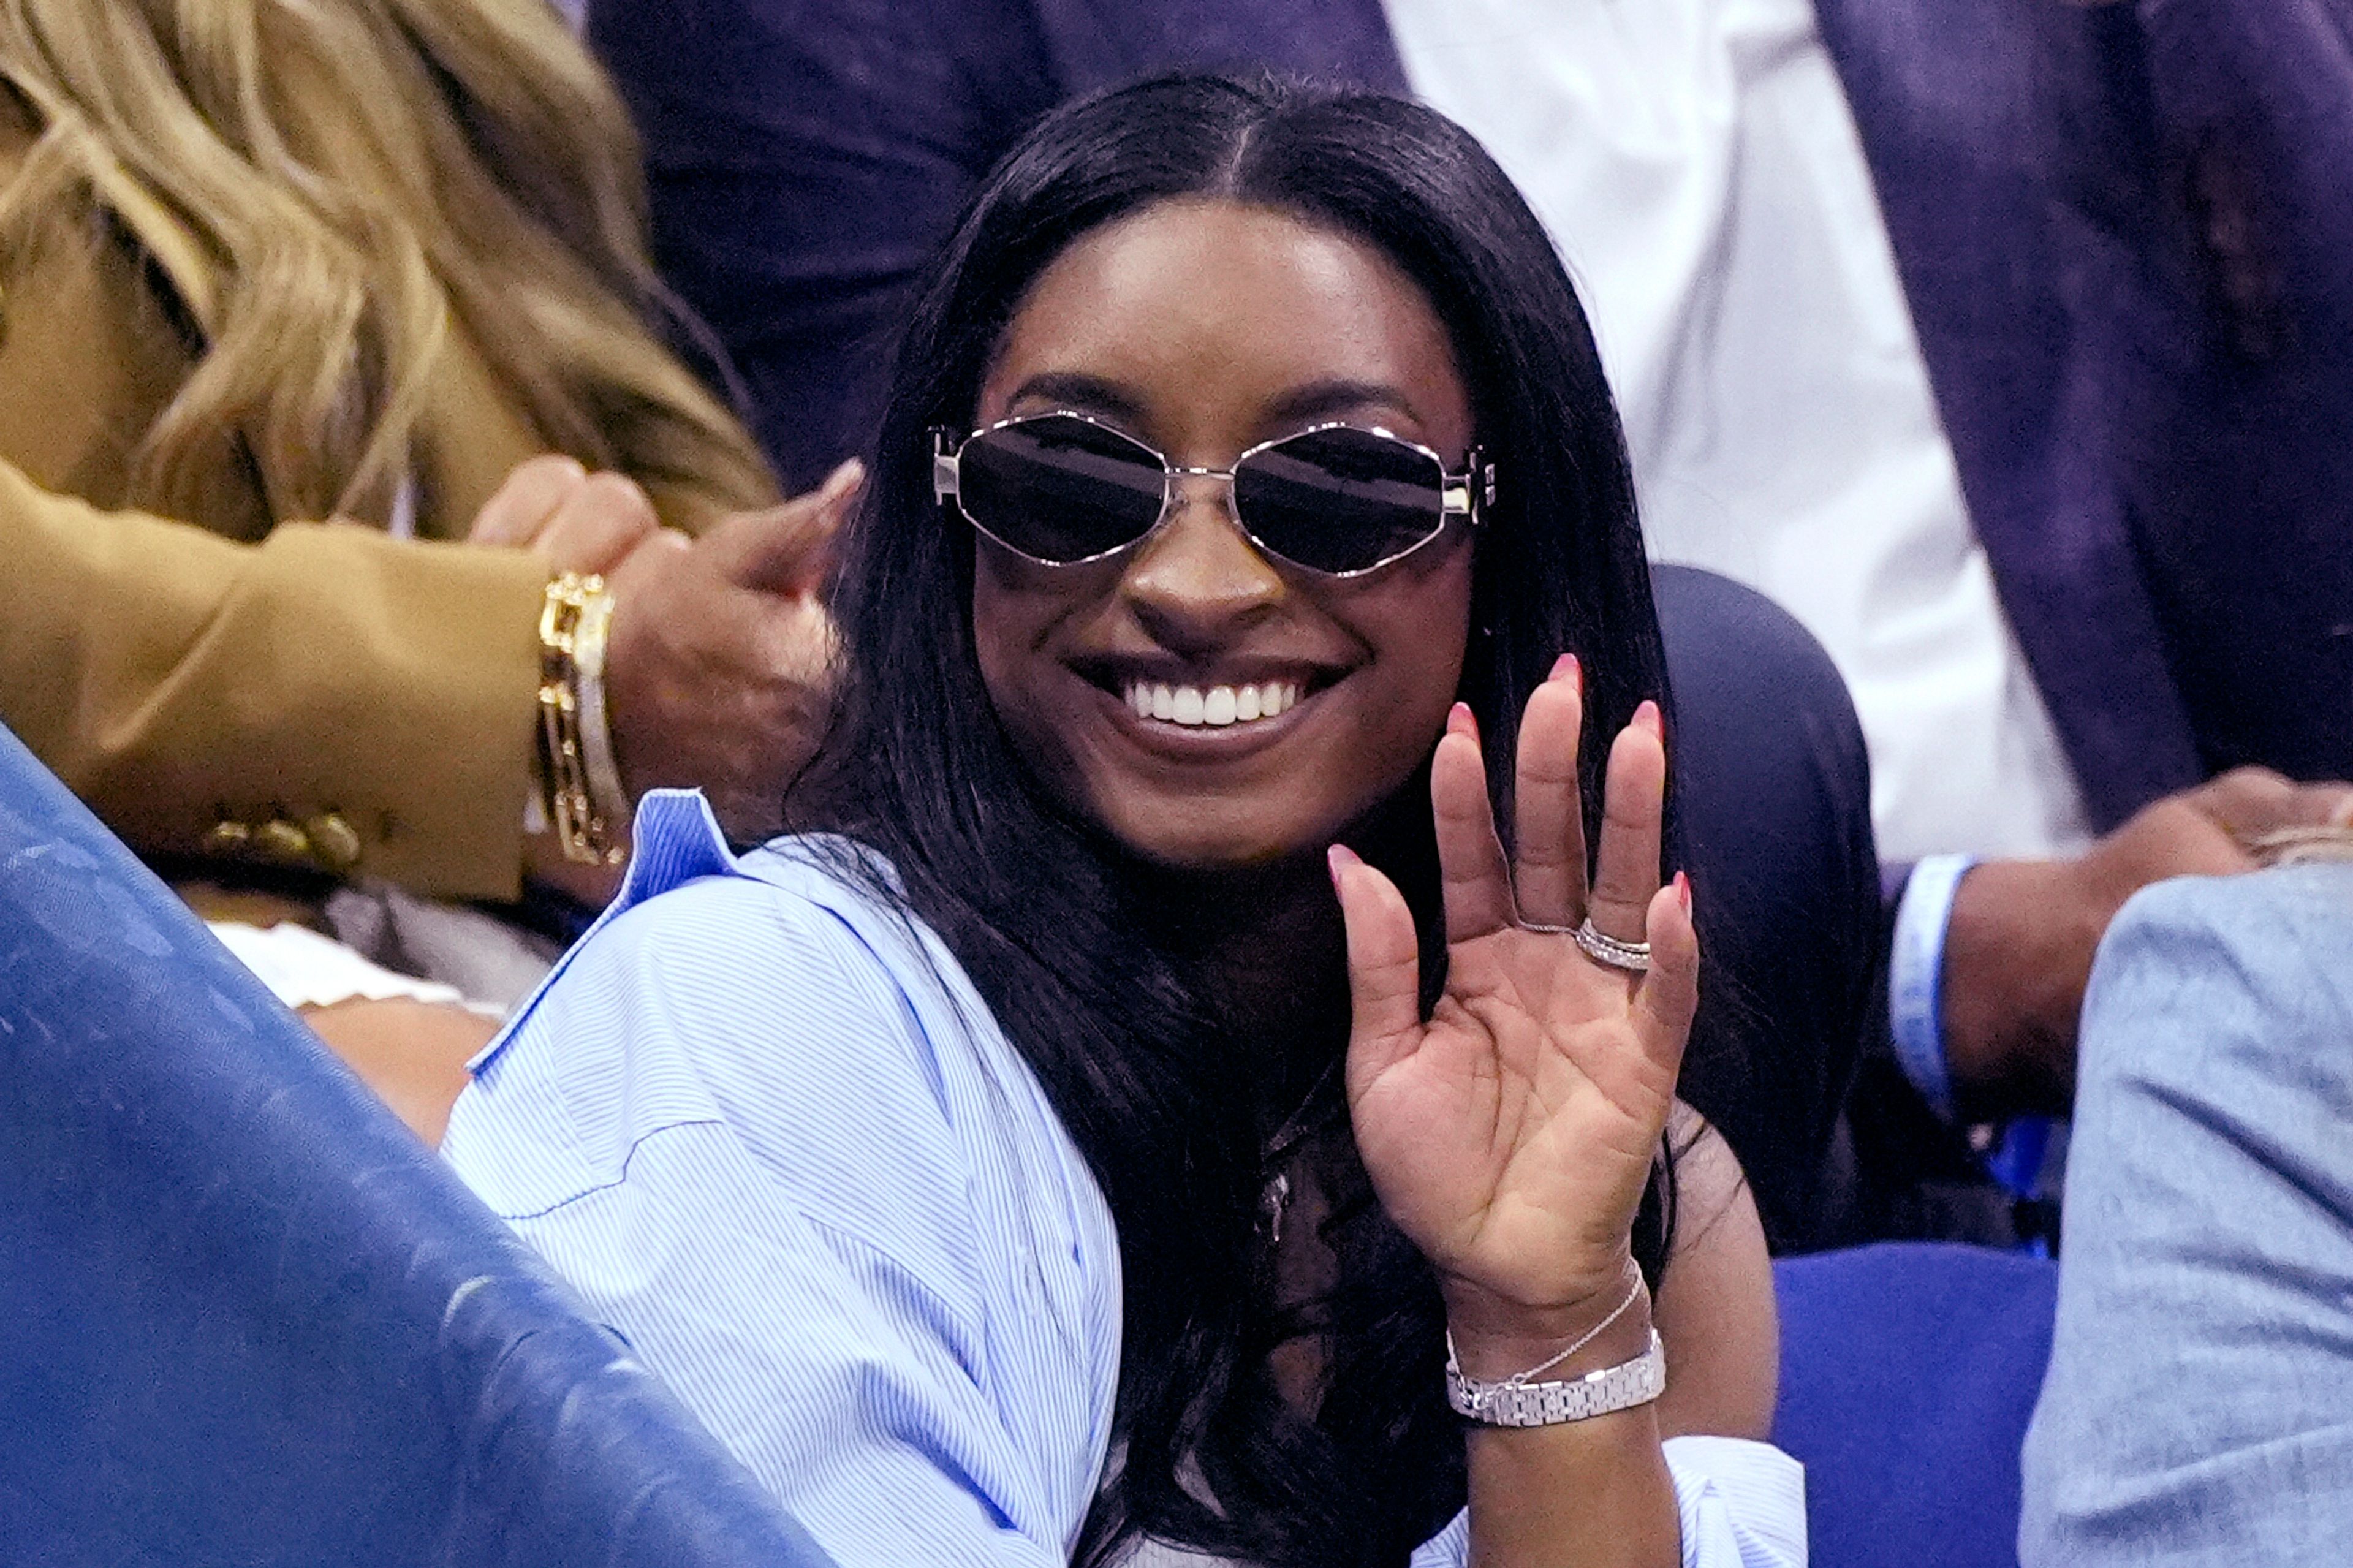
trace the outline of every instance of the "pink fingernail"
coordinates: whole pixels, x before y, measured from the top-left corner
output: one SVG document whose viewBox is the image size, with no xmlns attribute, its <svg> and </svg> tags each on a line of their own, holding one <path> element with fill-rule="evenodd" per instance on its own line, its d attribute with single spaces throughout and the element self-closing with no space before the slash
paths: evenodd
<svg viewBox="0 0 2353 1568">
<path fill-rule="evenodd" d="M 1344 844 L 1334 843 L 1327 850 L 1327 867 L 1336 891 L 1345 868 L 1362 863 L 1361 858 Z"/>
<path fill-rule="evenodd" d="M 1447 731 L 1451 734 L 1463 734 L 1476 741 L 1478 732 L 1475 717 L 1466 702 L 1457 701 L 1450 710 L 1447 721 Z"/>
<path fill-rule="evenodd" d="M 1548 676 L 1549 680 L 1568 679 L 1578 693 L 1582 694 L 1582 674 L 1580 662 L 1575 653 L 1563 653 L 1556 661 Z"/>
<path fill-rule="evenodd" d="M 1663 741 L 1663 721 L 1658 704 L 1653 700 L 1645 699 L 1637 708 L 1632 718 L 1632 723 L 1647 731 L 1654 738 Z"/>
<path fill-rule="evenodd" d="M 865 476 L 865 466 L 860 458 L 853 457 L 842 462 L 830 473 L 821 487 L 821 493 L 825 500 L 829 503 L 843 500 L 853 494 L 862 485 Z"/>
<path fill-rule="evenodd" d="M 1674 874 L 1672 884 L 1682 909 L 1686 915 L 1690 914 L 1693 905 L 1691 883 L 1686 874 L 1679 870 Z"/>
</svg>

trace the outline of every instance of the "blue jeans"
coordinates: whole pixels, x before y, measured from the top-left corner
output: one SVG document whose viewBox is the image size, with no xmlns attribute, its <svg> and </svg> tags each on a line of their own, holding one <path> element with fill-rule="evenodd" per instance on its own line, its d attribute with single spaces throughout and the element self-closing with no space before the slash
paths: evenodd
<svg viewBox="0 0 2353 1568">
<path fill-rule="evenodd" d="M 2353 864 L 2159 884 L 2128 903 L 2102 946 L 2087 997 L 2064 1212 L 2060 1292 L 2052 1360 L 2024 1450 L 2023 1565 L 2318 1563 L 2353 1561 Z"/>
</svg>

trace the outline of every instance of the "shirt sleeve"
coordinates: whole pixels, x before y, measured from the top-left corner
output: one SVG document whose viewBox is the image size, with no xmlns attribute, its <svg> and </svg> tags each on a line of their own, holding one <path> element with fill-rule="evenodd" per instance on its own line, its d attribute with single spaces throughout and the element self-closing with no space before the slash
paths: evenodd
<svg viewBox="0 0 2353 1568">
<path fill-rule="evenodd" d="M 1727 1437 L 1699 1436 L 1668 1438 L 1662 1446 L 1678 1498 L 1683 1568 L 1804 1568 L 1808 1559 L 1802 1466 L 1770 1444 Z M 1466 1510 L 1413 1555 L 1410 1568 L 1461 1568 L 1468 1561 L 1469 1521 Z"/>
<path fill-rule="evenodd" d="M 988 1196 L 1018 1184 L 1017 1161 L 993 1158 L 997 1131 L 958 1127 L 959 1042 L 933 1039 L 886 966 L 830 913 L 763 882 L 710 877 L 628 911 L 594 933 L 482 1066 L 454 1112 L 445 1152 L 479 1192 L 551 1261 L 840 1563 L 1059 1564 L 1089 1504 L 1108 1427 L 1117 1321 L 1091 1321 L 1005 1233 Z M 1051 1211 L 1051 1194 L 1015 1194 L 1023 1209 Z"/>
</svg>

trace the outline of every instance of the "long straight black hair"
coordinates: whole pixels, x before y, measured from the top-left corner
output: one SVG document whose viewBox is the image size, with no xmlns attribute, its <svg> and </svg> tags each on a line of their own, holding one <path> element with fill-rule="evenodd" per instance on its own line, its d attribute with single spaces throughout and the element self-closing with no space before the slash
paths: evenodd
<svg viewBox="0 0 2353 1568">
<path fill-rule="evenodd" d="M 1110 1563 L 1140 1533 L 1266 1564 L 1398 1564 L 1464 1501 L 1463 1445 L 1442 1397 L 1441 1309 L 1431 1270 L 1374 1204 L 1341 1115 L 1317 1160 L 1343 1284 L 1308 1312 L 1281 1310 L 1259 1208 L 1269 1134 L 1255 1086 L 1271 1071 L 1314 1082 L 1313 1067 L 1248 1037 L 1219 1012 L 1217 977 L 1158 921 L 1151 875 L 1049 798 L 997 721 L 974 653 L 972 531 L 933 500 L 927 432 L 969 426 L 991 356 L 1037 276 L 1081 236 L 1166 199 L 1209 196 L 1269 207 L 1371 246 L 1414 279 L 1449 332 L 1498 489 L 1475 538 L 1472 630 L 1460 693 L 1477 716 L 1504 823 L 1522 705 L 1563 650 L 1584 658 L 1588 742 L 1579 753 L 1589 840 L 1598 831 L 1606 743 L 1645 696 L 1666 700 L 1666 676 L 1622 435 L 1583 311 L 1545 231 L 1500 169 L 1465 132 L 1426 108 L 1386 96 L 1270 79 L 1163 78 L 1067 105 L 1039 123 L 988 180 L 936 265 L 902 339 L 868 497 L 848 536 L 835 601 L 850 668 L 845 712 L 791 815 L 796 826 L 835 828 L 885 853 L 901 880 L 893 890 L 845 856 L 842 868 L 937 930 L 1038 1076 L 1105 1194 L 1121 1240 L 1125 1311 L 1115 1428 L 1123 1449 L 1079 1540 L 1078 1562 Z M 1425 934 L 1425 973 L 1435 983 L 1443 961 L 1424 764 L 1389 816 L 1408 826 L 1363 849 L 1398 879 Z M 1266 1363 L 1273 1345 L 1306 1331 L 1321 1334 L 1329 1358 L 1313 1417 L 1285 1403 Z M 1662 1158 L 1637 1226 L 1636 1257 L 1655 1284 L 1672 1231 L 1672 1163 Z M 1339 1000 L 1326 1062 L 1345 1033 L 1342 976 L 1301 975 Z"/>
</svg>

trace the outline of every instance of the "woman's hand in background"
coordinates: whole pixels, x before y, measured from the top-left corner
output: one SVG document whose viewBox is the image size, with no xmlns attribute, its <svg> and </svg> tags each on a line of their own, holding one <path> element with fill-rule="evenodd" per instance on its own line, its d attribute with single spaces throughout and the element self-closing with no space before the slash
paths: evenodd
<svg viewBox="0 0 2353 1568">
<path fill-rule="evenodd" d="M 549 454 L 521 462 L 479 511 L 467 537 L 471 543 L 529 549 L 543 556 L 556 573 L 608 574 L 659 531 L 659 521 L 649 497 L 633 479 L 614 472 L 591 473 L 571 457 Z"/>
<path fill-rule="evenodd" d="M 775 507 L 727 516 L 697 539 L 662 527 L 644 489 L 621 474 L 588 472 L 570 458 L 548 455 L 520 464 L 476 518 L 471 542 L 534 549 L 556 570 L 603 574 L 616 602 L 606 657 L 605 689 L 617 764 L 632 801 L 649 788 L 671 784 L 703 788 L 730 833 L 742 839 L 765 838 L 780 827 L 783 790 L 817 747 L 829 704 L 837 641 L 817 592 L 830 563 L 832 541 L 863 482 L 862 467 L 847 462 L 819 489 Z"/>
<path fill-rule="evenodd" d="M 1574 668 L 1567 660 L 1528 702 L 1516 765 L 1517 865 L 1507 864 L 1493 824 L 1478 737 L 1460 707 L 1433 758 L 1431 785 L 1443 888 L 1450 974 L 1429 1023 L 1419 1017 L 1416 931 L 1406 901 L 1386 877 L 1341 847 L 1332 857 L 1346 927 L 1354 1005 L 1346 1087 L 1359 1150 L 1387 1210 L 1437 1268 L 1464 1362 L 1501 1364 L 1527 1346 L 1557 1347 L 1595 1324 L 1626 1291 L 1630 1226 L 1662 1138 L 1695 1005 L 1698 959 L 1685 883 L 1661 889 L 1657 874 L 1666 762 L 1655 709 L 1647 705 L 1612 746 L 1597 877 L 1588 898 L 1577 763 L 1582 710 Z M 1639 977 L 1589 959 L 1567 931 L 1588 915 L 1605 936 L 1652 944 L 1651 970 Z"/>
<path fill-rule="evenodd" d="M 519 465 L 476 517 L 470 542 L 535 550 L 554 570 L 602 574 L 615 600 L 603 673 L 607 715 L 622 783 L 633 801 L 649 788 L 673 784 L 704 789 L 728 832 L 744 840 L 766 837 L 781 826 L 781 795 L 819 742 L 829 704 L 837 639 L 816 593 L 830 565 L 832 542 L 862 483 L 862 467 L 845 463 L 819 489 L 775 507 L 726 516 L 698 539 L 662 527 L 646 491 L 622 474 L 590 472 L 566 456 L 542 456 Z M 594 903 L 609 896 L 617 879 L 606 868 L 573 868 L 544 845 L 530 857 L 533 874 Z"/>
<path fill-rule="evenodd" d="M 654 532 L 607 575 L 616 600 L 607 655 L 606 690 L 617 764 L 632 799 L 653 786 L 689 785 L 704 789 L 727 832 L 740 840 L 764 839 L 780 829 L 783 793 L 821 741 L 831 701 L 838 639 L 818 593 L 830 566 L 833 542 L 863 483 L 863 468 L 854 461 L 843 464 L 818 489 L 770 509 L 732 515 L 692 542 L 668 531 Z"/>
</svg>

